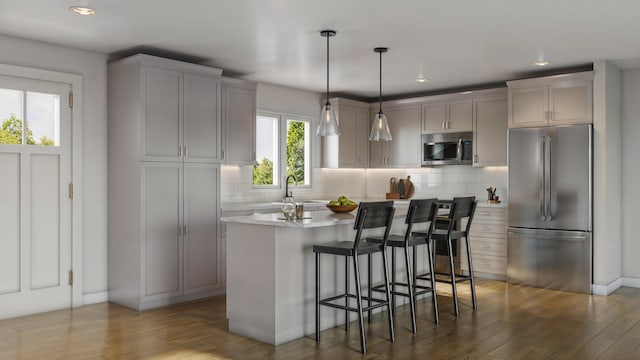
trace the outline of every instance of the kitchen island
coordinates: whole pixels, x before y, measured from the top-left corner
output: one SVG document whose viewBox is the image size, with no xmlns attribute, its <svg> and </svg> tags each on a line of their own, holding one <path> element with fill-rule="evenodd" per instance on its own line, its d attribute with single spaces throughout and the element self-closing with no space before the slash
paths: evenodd
<svg viewBox="0 0 640 360">
<path fill-rule="evenodd" d="M 280 213 L 220 218 L 227 223 L 227 317 L 229 321 L 229 331 L 276 345 L 315 333 L 315 258 L 312 248 L 314 244 L 338 240 L 353 241 L 355 234 L 353 228 L 357 211 L 339 215 L 328 211 L 312 211 L 304 213 L 302 220 L 284 220 Z M 344 290 L 344 261 L 342 257 L 322 256 L 321 296 L 327 296 Z M 345 322 L 344 310 L 321 309 L 321 323 L 323 330 Z M 396 206 L 394 225 L 397 234 L 402 231 L 407 206 Z M 382 283 L 382 274 L 380 256 L 373 256 L 373 283 Z M 364 285 L 368 281 L 366 275 L 366 258 L 360 262 Z M 402 267 L 398 266 L 397 273 L 399 279 L 404 279 Z M 422 265 L 419 261 L 419 268 L 426 269 L 425 248 Z"/>
</svg>

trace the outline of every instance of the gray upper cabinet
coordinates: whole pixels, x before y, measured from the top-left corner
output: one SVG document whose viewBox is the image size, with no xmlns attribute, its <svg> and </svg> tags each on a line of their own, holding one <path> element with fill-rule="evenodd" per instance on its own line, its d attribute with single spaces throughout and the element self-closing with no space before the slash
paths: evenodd
<svg viewBox="0 0 640 360">
<path fill-rule="evenodd" d="M 183 75 L 184 81 L 183 99 L 184 107 L 184 150 L 183 155 L 186 162 L 219 162 L 222 157 L 222 128 L 220 118 L 220 108 L 219 104 L 220 92 L 220 80 L 212 77 L 186 73 Z"/>
<path fill-rule="evenodd" d="M 193 74 L 155 66 L 141 65 L 142 89 L 136 94 L 135 89 L 125 89 L 135 98 L 141 99 L 140 104 L 143 115 L 142 149 L 141 160 L 150 161 L 158 161 L 219 162 L 222 156 L 221 126 L 219 109 L 220 79 L 214 75 Z"/>
<path fill-rule="evenodd" d="M 335 98 L 330 101 L 339 120 L 340 136 L 326 136 L 322 137 L 322 167 L 329 168 L 367 168 L 369 165 L 369 144 L 368 140 L 369 132 L 369 105 L 366 103 L 345 99 Z"/>
<path fill-rule="evenodd" d="M 502 89 L 495 94 L 479 96 L 474 98 L 473 103 L 474 110 L 473 125 L 474 140 L 473 143 L 473 166 L 502 166 L 507 165 L 507 94 L 506 89 Z"/>
<path fill-rule="evenodd" d="M 223 78 L 222 85 L 222 116 L 225 129 L 224 146 L 225 150 L 223 155 L 225 163 L 229 164 L 252 165 L 255 163 L 255 132 L 256 110 L 256 84 L 249 82 L 232 79 Z"/>
<path fill-rule="evenodd" d="M 471 97 L 457 94 L 450 96 L 443 95 L 437 97 L 422 104 L 422 133 L 426 134 L 432 133 L 472 131 L 473 113 L 473 103 Z"/>
<path fill-rule="evenodd" d="M 508 95 L 508 115 L 510 128 L 547 126 L 592 123 L 593 92 L 592 87 L 593 71 L 579 73 L 559 75 L 530 79 L 511 81 L 507 82 L 509 88 Z"/>
<path fill-rule="evenodd" d="M 392 137 L 391 141 L 370 142 L 370 167 L 398 167 L 415 168 L 421 166 L 420 157 L 420 130 L 421 108 L 419 104 L 415 104 L 404 106 L 400 106 L 393 104 L 396 106 L 383 106 L 383 110 L 388 120 Z"/>
</svg>

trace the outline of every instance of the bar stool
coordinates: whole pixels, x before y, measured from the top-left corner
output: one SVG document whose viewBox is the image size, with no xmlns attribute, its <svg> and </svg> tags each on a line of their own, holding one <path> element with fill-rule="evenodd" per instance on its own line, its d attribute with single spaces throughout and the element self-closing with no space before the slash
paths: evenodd
<svg viewBox="0 0 640 360">
<path fill-rule="evenodd" d="M 438 209 L 437 199 L 429 199 L 411 200 L 405 220 L 406 227 L 404 235 L 390 235 L 387 241 L 387 247 L 391 247 L 392 253 L 392 257 L 391 294 L 392 308 L 395 309 L 395 295 L 408 297 L 410 302 L 411 322 L 412 333 L 416 333 L 415 303 L 419 294 L 432 293 L 432 299 L 435 324 L 439 323 L 436 294 L 435 293 L 435 277 L 431 276 L 429 280 L 430 284 L 427 286 L 417 284 L 417 246 L 426 245 L 427 249 L 427 256 L 429 268 L 429 274 L 433 274 L 434 270 L 433 265 L 433 260 L 430 242 L 428 241 L 434 228 Z M 401 248 L 404 250 L 405 270 L 407 283 L 404 283 L 396 281 L 395 261 L 395 248 Z M 421 223 L 428 224 L 426 233 L 423 235 L 412 235 L 413 225 Z M 409 255 L 409 248 L 413 248 L 413 267 L 410 266 Z M 382 242 L 383 238 L 378 237 L 368 239 L 375 242 Z M 396 286 L 406 287 L 407 291 L 401 292 L 396 290 Z M 374 291 L 385 291 L 381 288 L 385 285 L 380 285 L 373 288 Z M 420 234 L 416 232 L 413 234 Z"/>
<path fill-rule="evenodd" d="M 312 246 L 316 260 L 316 287 L 315 291 L 316 307 L 316 341 L 320 340 L 320 305 L 323 305 L 345 310 L 345 329 L 349 331 L 349 312 L 358 312 L 361 352 L 366 354 L 366 345 L 363 320 L 363 312 L 385 306 L 388 308 L 388 323 L 391 341 L 394 342 L 393 317 L 390 305 L 390 295 L 386 254 L 383 250 L 388 238 L 395 210 L 392 201 L 384 201 L 380 202 L 360 202 L 354 226 L 356 232 L 354 241 L 336 241 Z M 371 296 L 363 297 L 361 293 L 361 286 L 358 257 L 367 254 L 380 253 L 382 257 L 386 297 L 386 300 L 373 298 Z M 320 254 L 327 254 L 345 256 L 345 293 L 325 298 L 320 300 Z M 382 243 L 369 241 L 361 238 L 364 229 L 385 228 Z M 356 292 L 355 296 L 349 292 L 349 256 L 353 259 Z M 352 307 L 349 303 L 350 299 L 356 299 L 356 308 Z M 346 300 L 344 306 L 334 302 L 342 299 Z M 369 305 L 363 308 L 362 299 L 368 300 Z"/>
<path fill-rule="evenodd" d="M 434 279 L 438 282 L 450 283 L 452 286 L 453 300 L 455 316 L 457 317 L 459 313 L 458 300 L 456 284 L 459 282 L 470 281 L 473 309 L 477 311 L 477 303 L 470 246 L 469 235 L 470 229 L 477 204 L 474 197 L 455 197 L 453 201 L 447 219 L 448 222 L 447 229 L 441 229 L 435 228 L 432 233 L 430 239 L 433 247 L 435 250 L 435 241 L 442 241 L 446 243 L 450 272 L 446 273 L 438 272 L 434 274 L 448 276 L 445 279 L 439 278 Z M 465 237 L 469 273 L 468 277 L 462 274 L 455 274 L 452 246 L 452 241 Z M 467 217 L 467 222 L 464 230 L 458 230 L 458 224 Z M 431 274 L 422 274 L 417 277 L 420 279 L 427 279 L 432 278 Z"/>
</svg>

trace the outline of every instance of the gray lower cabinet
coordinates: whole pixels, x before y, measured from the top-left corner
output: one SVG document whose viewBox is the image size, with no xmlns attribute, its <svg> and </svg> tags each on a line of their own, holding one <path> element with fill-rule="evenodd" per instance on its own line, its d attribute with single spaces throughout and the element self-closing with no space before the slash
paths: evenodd
<svg viewBox="0 0 640 360">
<path fill-rule="evenodd" d="M 219 215 L 218 188 L 220 173 L 218 164 L 200 164 L 147 162 L 140 165 L 140 204 L 142 225 L 140 229 L 141 257 L 129 259 L 143 271 L 138 278 L 131 276 L 128 281 L 139 287 L 140 298 L 131 300 L 138 304 L 134 308 L 143 309 L 215 294 L 217 289 L 223 288 L 223 250 L 219 235 Z M 123 300 L 115 296 L 109 299 L 115 302 Z M 112 283 L 114 290 L 124 284 Z"/>
<path fill-rule="evenodd" d="M 492 207 L 478 206 L 476 210 L 470 232 L 470 239 L 472 259 L 472 263 L 474 270 L 474 274 L 478 277 L 482 277 L 506 280 L 507 230 L 507 209 L 502 207 Z M 464 245 L 460 254 L 461 264 L 461 268 L 464 272 L 468 271 L 466 251 Z"/>
</svg>

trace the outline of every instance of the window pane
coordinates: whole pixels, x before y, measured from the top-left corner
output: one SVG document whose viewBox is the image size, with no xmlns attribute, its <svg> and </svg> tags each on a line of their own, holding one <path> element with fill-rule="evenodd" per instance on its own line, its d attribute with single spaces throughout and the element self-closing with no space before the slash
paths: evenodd
<svg viewBox="0 0 640 360">
<path fill-rule="evenodd" d="M 287 124 L 286 155 L 286 167 L 287 175 L 294 175 L 298 184 L 310 185 L 309 172 L 309 156 L 310 150 L 309 141 L 309 129 L 310 125 L 308 121 L 304 121 L 288 119 Z"/>
<path fill-rule="evenodd" d="M 27 92 L 26 110 L 27 120 L 27 144 L 31 145 L 52 146 L 59 146 L 60 142 L 60 99 L 58 95 L 31 92 Z"/>
<path fill-rule="evenodd" d="M 274 186 L 278 185 L 278 171 L 279 167 L 278 156 L 278 126 L 279 118 L 275 117 L 258 115 L 256 119 L 256 163 L 253 168 L 253 186 Z"/>
<path fill-rule="evenodd" d="M 0 144 L 22 144 L 22 133 L 23 127 L 22 123 L 23 115 L 23 92 L 18 90 L 4 89 L 0 89 Z"/>
</svg>

